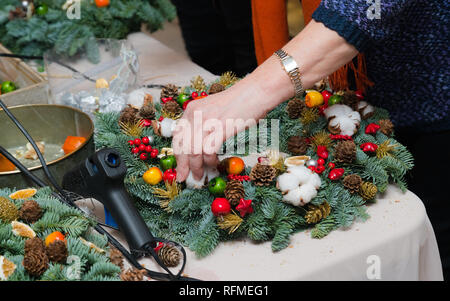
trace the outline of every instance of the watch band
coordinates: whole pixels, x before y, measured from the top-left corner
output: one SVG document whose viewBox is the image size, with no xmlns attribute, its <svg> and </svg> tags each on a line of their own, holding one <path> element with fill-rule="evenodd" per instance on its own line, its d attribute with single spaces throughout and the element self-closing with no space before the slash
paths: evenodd
<svg viewBox="0 0 450 301">
<path fill-rule="evenodd" d="M 295 97 L 299 97 L 303 96 L 304 90 L 301 80 L 300 72 L 297 64 L 293 57 L 289 55 L 282 49 L 280 49 L 274 53 L 280 60 L 283 67 L 287 73 L 291 80 L 294 86 L 295 96 Z"/>
</svg>

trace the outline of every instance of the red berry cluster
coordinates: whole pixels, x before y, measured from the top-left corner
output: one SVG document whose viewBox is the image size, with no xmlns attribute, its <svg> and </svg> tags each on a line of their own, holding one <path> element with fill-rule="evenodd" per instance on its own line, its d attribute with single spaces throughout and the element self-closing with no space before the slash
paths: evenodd
<svg viewBox="0 0 450 301">
<path fill-rule="evenodd" d="M 175 100 L 172 98 L 174 97 L 162 97 L 161 100 L 162 103 L 164 104 L 168 102 L 169 101 Z"/>
<path fill-rule="evenodd" d="M 195 99 L 199 98 L 199 96 L 198 92 L 194 91 L 195 92 L 192 92 L 191 96 L 194 100 Z M 200 97 L 205 97 L 209 95 L 204 91 L 200 93 Z"/>
<path fill-rule="evenodd" d="M 144 161 L 148 160 L 150 158 L 155 158 L 157 157 L 159 152 L 158 149 L 154 148 L 153 149 L 151 145 L 149 145 L 150 142 L 148 137 L 142 137 L 141 139 L 137 138 L 133 140 L 129 140 L 128 142 L 131 148 L 131 152 L 136 155 L 139 155 L 139 158 Z"/>
<path fill-rule="evenodd" d="M 347 135 L 336 135 L 330 134 L 329 138 L 330 137 L 333 140 L 353 140 L 353 138 L 351 136 Z"/>
<path fill-rule="evenodd" d="M 229 174 L 227 177 L 228 180 L 237 180 L 242 182 L 245 181 L 250 181 L 250 177 L 247 175 L 241 175 Z"/>
</svg>

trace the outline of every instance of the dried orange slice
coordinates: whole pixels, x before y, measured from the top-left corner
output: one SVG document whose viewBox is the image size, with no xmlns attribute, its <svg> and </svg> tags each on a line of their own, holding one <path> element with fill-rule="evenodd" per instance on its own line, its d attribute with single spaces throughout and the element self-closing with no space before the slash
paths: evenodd
<svg viewBox="0 0 450 301">
<path fill-rule="evenodd" d="M 7 280 L 10 275 L 13 274 L 16 268 L 16 265 L 12 262 L 10 261 L 6 258 L 2 256 L 0 256 L 0 280 Z"/>
<path fill-rule="evenodd" d="M 16 169 L 15 165 L 5 157 L 1 154 L 0 155 L 0 172 L 3 172 L 12 171 Z"/>
<path fill-rule="evenodd" d="M 79 148 L 86 140 L 87 139 L 83 137 L 73 136 L 68 136 L 65 141 L 62 147 L 63 150 L 65 154 L 68 154 Z"/>
<path fill-rule="evenodd" d="M 36 235 L 33 229 L 29 226 L 23 223 L 15 221 L 11 222 L 12 227 L 12 231 L 15 235 L 28 238 L 34 238 Z"/>
<path fill-rule="evenodd" d="M 21 199 L 26 199 L 32 197 L 36 194 L 37 190 L 38 189 L 32 188 L 29 188 L 25 189 L 19 190 L 9 195 L 9 199 L 10 198 L 14 200 Z"/>
</svg>

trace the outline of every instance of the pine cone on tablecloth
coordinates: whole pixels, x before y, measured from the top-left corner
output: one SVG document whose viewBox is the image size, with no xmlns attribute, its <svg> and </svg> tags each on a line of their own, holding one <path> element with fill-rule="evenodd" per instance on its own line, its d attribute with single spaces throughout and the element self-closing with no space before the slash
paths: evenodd
<svg viewBox="0 0 450 301">
<path fill-rule="evenodd" d="M 115 248 L 112 248 L 110 249 L 109 258 L 111 262 L 112 263 L 118 266 L 123 270 L 124 264 L 124 259 L 123 255 L 119 250 Z"/>
<path fill-rule="evenodd" d="M 344 177 L 343 182 L 344 187 L 350 191 L 352 193 L 356 193 L 359 191 L 362 181 L 361 177 L 359 175 L 355 174 L 351 174 Z"/>
<path fill-rule="evenodd" d="M 60 263 L 65 263 L 68 256 L 68 250 L 65 242 L 60 240 L 58 240 L 49 244 L 46 248 L 46 252 L 48 257 L 50 261 Z"/>
<path fill-rule="evenodd" d="M 139 110 L 138 117 L 145 119 L 154 120 L 155 118 L 155 109 L 152 103 L 148 103 L 150 104 L 144 104 Z"/>
<path fill-rule="evenodd" d="M 120 276 L 121 280 L 124 281 L 143 281 L 144 277 L 146 273 L 145 269 L 139 270 L 135 268 L 131 268 L 124 271 L 122 272 Z"/>
<path fill-rule="evenodd" d="M 48 257 L 45 252 L 37 251 L 35 251 L 37 250 L 26 253 L 25 254 L 22 264 L 27 272 L 31 275 L 34 276 L 40 276 L 48 269 L 49 261 Z"/>
<path fill-rule="evenodd" d="M 290 119 L 295 119 L 300 118 L 302 112 L 306 107 L 305 103 L 301 100 L 296 98 L 292 98 L 288 103 L 286 107 L 286 110 Z"/>
<path fill-rule="evenodd" d="M 366 200 L 370 200 L 374 199 L 378 191 L 378 189 L 376 185 L 370 182 L 363 182 L 360 187 L 359 192 L 360 196 L 364 199 Z"/>
<path fill-rule="evenodd" d="M 41 218 L 43 213 L 41 208 L 37 202 L 33 200 L 28 200 L 23 203 L 19 212 L 19 215 L 20 219 L 28 223 L 33 223 L 40 219 Z"/>
<path fill-rule="evenodd" d="M 210 87 L 208 91 L 208 94 L 213 94 L 221 92 L 225 90 L 225 88 L 222 84 L 218 83 L 213 83 Z"/>
<path fill-rule="evenodd" d="M 159 257 L 164 264 L 169 267 L 175 267 L 180 263 L 181 257 L 180 251 L 176 247 L 167 245 L 164 245 L 159 249 L 158 254 Z"/>
<path fill-rule="evenodd" d="M 387 136 L 391 136 L 394 130 L 394 126 L 390 119 L 383 119 L 381 120 L 379 120 L 378 123 L 380 127 L 380 131 L 385 135 Z"/>
<path fill-rule="evenodd" d="M 269 165 L 262 165 L 264 164 L 257 163 L 252 169 L 250 173 L 250 178 L 253 183 L 258 186 L 269 186 L 273 181 L 277 175 L 277 169 Z"/>
<path fill-rule="evenodd" d="M 171 84 L 169 84 L 165 86 L 162 88 L 160 96 L 162 98 L 166 98 L 171 97 L 175 100 L 178 96 L 179 87 L 175 85 Z"/>
<path fill-rule="evenodd" d="M 173 117 L 178 115 L 182 113 L 182 110 L 179 104 L 175 101 L 169 101 L 164 104 L 163 105 L 161 111 L 162 109 L 162 114 L 166 116 L 170 116 Z"/>
<path fill-rule="evenodd" d="M 232 205 L 238 205 L 241 198 L 244 198 L 245 194 L 243 183 L 237 180 L 231 180 L 227 182 L 226 187 L 224 191 L 225 197 Z"/>
<path fill-rule="evenodd" d="M 337 162 L 344 163 L 352 163 L 356 158 L 356 147 L 355 143 L 351 140 L 348 140 L 344 141 L 339 141 L 336 145 L 334 149 L 335 150 L 334 155 L 334 157 Z"/>
<path fill-rule="evenodd" d="M 135 108 L 130 105 L 128 105 L 120 112 L 119 123 L 128 124 L 135 124 L 138 120 L 138 114 L 139 110 Z"/>
<path fill-rule="evenodd" d="M 25 241 L 24 252 L 27 253 L 38 251 L 39 252 L 45 252 L 45 248 L 44 241 L 40 238 L 36 236 L 36 237 L 28 239 Z"/>
<path fill-rule="evenodd" d="M 15 220 L 19 217 L 19 212 L 17 208 L 14 203 L 13 203 L 6 198 L 4 197 L 0 197 L 0 221 L 4 222 L 9 223 Z"/>
<path fill-rule="evenodd" d="M 306 139 L 299 136 L 290 136 L 287 142 L 288 151 L 294 155 L 304 155 L 306 152 L 309 144 Z"/>
<path fill-rule="evenodd" d="M 357 111 L 359 102 L 359 98 L 357 97 L 355 92 L 351 90 L 344 90 L 342 96 L 341 104 L 344 104 L 348 106 L 354 110 Z"/>
</svg>

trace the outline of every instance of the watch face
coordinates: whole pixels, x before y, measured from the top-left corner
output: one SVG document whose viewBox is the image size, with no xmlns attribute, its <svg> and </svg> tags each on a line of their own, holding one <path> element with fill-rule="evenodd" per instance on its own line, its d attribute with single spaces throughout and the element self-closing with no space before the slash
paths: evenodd
<svg viewBox="0 0 450 301">
<path fill-rule="evenodd" d="M 297 68 L 297 64 L 294 59 L 290 56 L 287 56 L 287 57 L 283 59 L 283 62 L 285 67 L 288 72 L 295 70 Z"/>
</svg>

